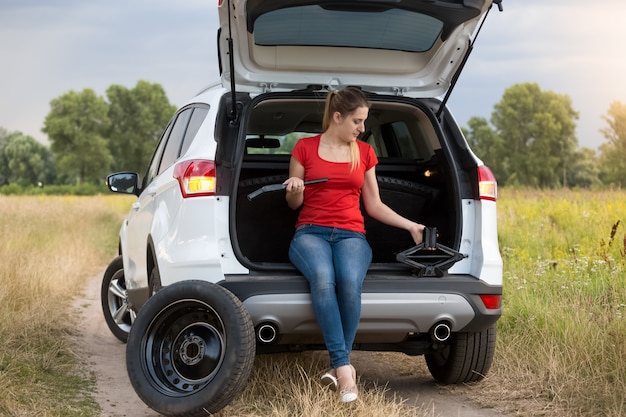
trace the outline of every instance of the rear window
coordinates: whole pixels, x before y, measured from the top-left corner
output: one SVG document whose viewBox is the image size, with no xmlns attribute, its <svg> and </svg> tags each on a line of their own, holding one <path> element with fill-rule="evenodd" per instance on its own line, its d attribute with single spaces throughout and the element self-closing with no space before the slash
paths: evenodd
<svg viewBox="0 0 626 417">
<path fill-rule="evenodd" d="M 290 155 L 295 144 L 301 138 L 314 136 L 319 133 L 305 132 L 293 132 L 286 135 L 264 135 L 261 137 L 257 135 L 248 135 L 246 139 L 246 145 L 245 154 L 250 155 L 265 155 L 269 154 L 274 155 Z M 264 143 L 268 143 L 267 147 Z"/>
<path fill-rule="evenodd" d="M 393 9 L 375 12 L 334 10 L 324 9 L 317 4 L 276 10 L 260 15 L 254 24 L 254 41 L 257 46 L 311 46 L 364 48 L 394 50 L 412 52 L 427 52 L 434 44 L 442 32 L 443 22 L 431 16 L 405 10 Z"/>
</svg>

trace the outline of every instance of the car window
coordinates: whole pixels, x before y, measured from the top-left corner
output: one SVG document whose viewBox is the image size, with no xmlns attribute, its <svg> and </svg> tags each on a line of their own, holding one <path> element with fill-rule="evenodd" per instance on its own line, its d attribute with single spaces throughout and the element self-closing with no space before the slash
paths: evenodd
<svg viewBox="0 0 626 417">
<path fill-rule="evenodd" d="M 296 46 L 330 46 L 381 49 L 415 52 L 422 52 L 430 50 L 443 30 L 443 22 L 433 17 L 407 10 L 391 8 L 385 11 L 373 13 L 363 10 L 343 10 L 317 5 L 306 5 L 299 7 L 292 7 L 271 11 L 258 17 L 254 24 L 254 38 L 255 44 L 263 46 L 289 45 Z"/>
<path fill-rule="evenodd" d="M 177 116 L 166 144 L 158 171 L 159 174 L 171 166 L 179 156 L 182 143 L 193 108 L 188 108 L 180 112 Z"/>
<path fill-rule="evenodd" d="M 393 131 L 393 135 L 398 144 L 400 151 L 400 157 L 407 159 L 418 159 L 418 154 L 415 142 L 407 126 L 404 122 L 394 122 L 390 124 L 390 127 Z"/>
<path fill-rule="evenodd" d="M 192 114 L 185 133 L 179 154 L 178 156 L 185 154 L 189 147 L 193 139 L 196 135 L 201 125 L 208 113 L 210 107 L 195 107 Z"/>
<path fill-rule="evenodd" d="M 380 158 L 382 156 L 387 156 L 387 152 L 385 146 L 374 133 L 370 129 L 363 134 L 361 140 L 362 140 L 372 146 L 376 155 Z"/>
<path fill-rule="evenodd" d="M 296 143 L 301 138 L 314 136 L 320 133 L 306 132 L 292 132 L 286 135 L 263 135 L 261 140 L 260 135 L 248 135 L 246 138 L 246 154 L 252 155 L 257 154 L 284 154 L 289 155 Z M 264 143 L 268 143 L 267 147 Z"/>
<path fill-rule="evenodd" d="M 418 149 L 417 142 L 423 142 L 424 134 L 417 126 L 409 126 L 403 121 L 394 121 L 377 126 L 372 130 L 367 131 L 363 136 L 362 140 L 368 143 L 374 148 L 375 152 L 378 157 L 387 157 L 407 159 L 428 159 L 431 152 L 427 149 Z"/>
<path fill-rule="evenodd" d="M 170 122 L 167 127 L 162 136 L 153 155 L 149 166 L 143 181 L 142 189 L 145 189 L 152 181 L 157 174 L 159 165 L 163 151 L 173 124 L 174 123 Z"/>
</svg>

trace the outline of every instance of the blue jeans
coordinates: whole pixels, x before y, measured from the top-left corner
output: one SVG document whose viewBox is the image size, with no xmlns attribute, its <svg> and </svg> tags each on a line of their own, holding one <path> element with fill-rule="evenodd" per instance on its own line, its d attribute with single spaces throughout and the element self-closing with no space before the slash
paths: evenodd
<svg viewBox="0 0 626 417">
<path fill-rule="evenodd" d="M 349 357 L 357 330 L 361 312 L 361 298 L 362 284 L 372 259 L 372 252 L 364 234 L 335 228 L 312 225 L 303 225 L 298 227 L 290 245 L 289 258 L 309 282 L 313 309 L 318 323 L 321 329 L 330 358 L 330 367 L 335 368 L 350 364 Z"/>
</svg>

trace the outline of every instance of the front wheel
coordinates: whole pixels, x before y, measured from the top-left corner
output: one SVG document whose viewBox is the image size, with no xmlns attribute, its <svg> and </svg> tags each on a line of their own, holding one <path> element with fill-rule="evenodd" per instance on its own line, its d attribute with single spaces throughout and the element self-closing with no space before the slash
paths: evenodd
<svg viewBox="0 0 626 417">
<path fill-rule="evenodd" d="M 165 287 L 156 293 L 144 304 L 132 326 L 128 340 L 126 354 L 127 371 L 132 385 L 138 395 L 149 407 L 166 416 L 204 416 L 218 411 L 230 403 L 244 388 L 252 368 L 255 354 L 255 341 L 252 321 L 243 304 L 229 291 L 218 285 L 202 281 L 182 281 Z"/>
<path fill-rule="evenodd" d="M 102 282 L 100 291 L 103 314 L 108 327 L 116 338 L 125 343 L 127 340 L 130 329 L 135 318 L 135 312 L 129 307 L 124 273 L 122 256 L 117 256 L 108 266 L 105 271 Z"/>
<path fill-rule="evenodd" d="M 439 349 L 432 353 L 425 354 L 426 364 L 432 376 L 437 382 L 447 384 L 455 384 L 479 381 L 483 379 L 491 367 L 495 351 L 496 339 L 496 323 L 481 332 L 454 333 L 449 343 L 439 347 Z"/>
</svg>

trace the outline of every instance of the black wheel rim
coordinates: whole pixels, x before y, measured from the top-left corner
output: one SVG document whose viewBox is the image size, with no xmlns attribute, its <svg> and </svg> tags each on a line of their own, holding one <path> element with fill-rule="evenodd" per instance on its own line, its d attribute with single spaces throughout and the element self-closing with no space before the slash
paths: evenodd
<svg viewBox="0 0 626 417">
<path fill-rule="evenodd" d="M 173 304 L 162 310 L 151 323 L 143 339 L 142 347 L 144 368 L 151 377 L 151 382 L 156 389 L 169 396 L 184 396 L 198 391 L 211 382 L 219 370 L 224 358 L 226 337 L 224 325 L 218 313 L 207 304 L 194 300 L 184 300 Z"/>
</svg>

